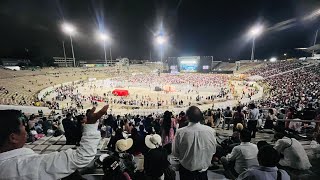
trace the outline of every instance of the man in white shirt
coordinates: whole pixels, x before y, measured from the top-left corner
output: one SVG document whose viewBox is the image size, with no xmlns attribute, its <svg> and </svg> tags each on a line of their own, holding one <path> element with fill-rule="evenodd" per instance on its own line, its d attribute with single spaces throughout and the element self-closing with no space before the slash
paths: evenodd
<svg viewBox="0 0 320 180">
<path fill-rule="evenodd" d="M 315 135 L 315 139 L 311 141 L 310 146 L 314 154 L 314 158 L 320 158 L 320 134 L 318 133 L 316 134 Z"/>
<path fill-rule="evenodd" d="M 251 103 L 250 105 L 249 103 L 250 112 L 249 110 L 248 125 L 248 130 L 250 131 L 252 139 L 253 138 L 255 138 L 256 133 L 257 129 L 257 125 L 259 117 L 259 111 L 256 107 L 255 104 Z"/>
<path fill-rule="evenodd" d="M 211 164 L 211 160 L 216 151 L 216 144 L 215 131 L 210 127 L 198 123 L 203 120 L 203 114 L 199 108 L 195 106 L 190 106 L 186 112 L 187 119 L 189 122 L 188 126 L 178 129 L 172 146 L 172 154 L 179 159 L 180 165 L 179 170 L 180 180 L 207 180 L 207 169 Z"/>
<path fill-rule="evenodd" d="M 233 179 L 250 167 L 254 165 L 258 165 L 257 155 L 258 153 L 258 149 L 256 145 L 252 143 L 250 143 L 251 139 L 251 135 L 249 130 L 245 129 L 244 129 L 240 132 L 240 136 L 241 144 L 233 148 L 231 153 L 226 156 L 221 158 L 221 161 L 225 169 L 226 176 L 228 176 Z"/>
<path fill-rule="evenodd" d="M 280 155 L 279 154 L 273 147 L 269 145 L 265 145 L 259 149 L 258 156 L 259 166 L 253 166 L 238 176 L 237 180 L 279 180 L 277 179 L 286 180 L 290 180 L 290 177 L 286 171 L 278 169 L 277 165 L 280 159 Z"/>
<path fill-rule="evenodd" d="M 94 158 L 100 138 L 100 134 L 97 130 L 97 126 L 96 121 L 107 112 L 108 104 L 101 109 L 101 110 L 94 114 L 95 107 L 88 112 L 86 117 L 88 122 L 84 125 L 83 134 L 79 147 L 75 150 L 69 149 L 65 151 L 57 152 L 53 152 L 48 154 L 42 155 L 37 154 L 32 150 L 28 148 L 23 148 L 25 143 L 27 134 L 26 133 L 25 128 L 21 122 L 21 112 L 16 110 L 1 110 L 0 115 L 1 121 L 4 122 L 0 127 L 0 176 L 3 180 L 8 179 L 31 180 L 53 180 L 60 179 L 69 175 L 79 168 L 86 167 Z"/>
<path fill-rule="evenodd" d="M 283 154 L 283 158 L 281 158 L 279 163 L 281 166 L 288 167 L 299 170 L 307 170 L 312 167 L 311 166 L 306 152 L 300 142 L 295 139 L 296 138 L 291 138 L 285 137 L 283 133 L 281 133 L 277 132 L 274 136 L 277 140 L 274 147 L 279 153 Z"/>
</svg>

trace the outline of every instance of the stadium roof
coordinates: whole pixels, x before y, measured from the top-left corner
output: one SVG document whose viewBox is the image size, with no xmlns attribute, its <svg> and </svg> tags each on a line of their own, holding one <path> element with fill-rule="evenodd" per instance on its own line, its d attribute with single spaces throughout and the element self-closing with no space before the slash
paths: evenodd
<svg viewBox="0 0 320 180">
<path fill-rule="evenodd" d="M 316 44 L 316 45 L 305 48 L 295 48 L 295 49 L 304 51 L 310 53 L 314 52 L 312 51 L 316 52 L 320 52 L 320 44 Z"/>
</svg>

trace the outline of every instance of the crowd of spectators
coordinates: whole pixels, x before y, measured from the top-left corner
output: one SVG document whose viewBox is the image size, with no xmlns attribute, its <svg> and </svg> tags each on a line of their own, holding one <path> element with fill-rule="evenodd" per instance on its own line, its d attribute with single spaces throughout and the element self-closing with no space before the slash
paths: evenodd
<svg viewBox="0 0 320 180">
<path fill-rule="evenodd" d="M 302 173 L 311 169 L 313 165 L 303 146 L 299 140 L 303 138 L 311 140 L 310 147 L 314 153 L 315 160 L 320 157 L 320 140 L 319 123 L 320 119 L 319 88 L 320 69 L 318 64 L 264 80 L 270 88 L 270 97 L 254 103 L 242 104 L 236 107 L 228 107 L 224 109 L 209 109 L 203 112 L 197 106 L 191 106 L 185 111 L 175 114 L 169 110 L 161 114 L 152 114 L 144 116 L 126 114 L 125 116 L 107 114 L 108 105 L 104 106 L 101 110 L 95 113 L 95 107 L 80 115 L 75 109 L 67 109 L 65 115 L 53 114 L 45 118 L 42 113 L 28 116 L 18 110 L 0 110 L 0 119 L 5 122 L 0 127 L 0 179 L 67 179 L 78 170 L 87 167 L 93 160 L 101 164 L 104 174 L 104 179 L 119 180 L 168 180 L 175 179 L 177 171 L 181 180 L 208 180 L 208 171 L 220 168 L 217 164 L 222 163 L 224 170 L 224 175 L 231 179 L 275 179 L 294 179 L 293 170 Z M 25 143 L 35 141 L 43 136 L 59 136 L 63 134 L 66 138 L 66 145 L 76 145 L 78 148 L 42 155 L 36 154 L 33 150 L 23 147 Z M 272 65 L 263 71 L 283 71 L 278 66 L 290 69 L 301 67 L 295 62 L 281 62 L 277 65 Z M 101 137 L 110 139 L 106 148 L 107 153 L 96 159 L 97 147 Z M 233 135 L 220 142 L 216 130 L 221 126 L 228 129 L 232 126 Z M 272 141 L 274 145 L 265 141 L 260 141 L 255 144 L 252 140 L 256 138 L 257 133 L 274 133 Z M 186 83 L 186 81 L 178 78 L 169 83 Z M 73 92 L 72 88 L 65 88 L 57 91 Z M 175 168 L 171 160 L 176 161 L 179 165 Z M 137 82 L 143 82 L 144 77 L 139 77 Z M 196 81 L 200 77 L 188 77 Z M 194 86 L 204 86 L 204 84 L 195 83 Z M 143 158 L 143 162 L 135 161 Z"/>
<path fill-rule="evenodd" d="M 276 62 L 264 63 L 263 66 L 257 67 L 259 68 L 254 68 L 245 73 L 247 73 L 251 75 L 258 75 L 263 77 L 267 77 L 273 75 L 299 68 L 307 65 L 302 63 L 302 62 L 294 60 L 289 60 L 291 61 L 280 61 Z"/>
<path fill-rule="evenodd" d="M 195 87 L 209 87 L 211 86 L 222 87 L 226 86 L 228 79 L 228 75 L 206 74 L 200 74 L 196 73 L 198 74 L 185 74 L 179 75 L 167 74 L 163 74 L 160 76 L 156 74 L 151 74 L 147 76 L 144 74 L 137 74 L 132 76 L 126 77 L 120 77 L 112 78 L 112 80 L 123 82 L 123 81 L 127 81 L 133 83 L 144 83 L 149 84 L 156 83 L 157 85 L 178 84 L 187 84 L 191 85 Z"/>
<path fill-rule="evenodd" d="M 271 106 L 271 104 L 275 104 L 277 106 L 282 107 L 287 106 L 291 106 L 299 110 L 303 109 L 305 107 L 310 103 L 314 104 L 319 101 L 320 97 L 320 65 L 315 65 L 313 66 L 307 67 L 288 73 L 280 75 L 265 79 L 266 80 L 262 81 L 268 85 L 269 92 L 269 96 L 266 100 L 267 106 Z"/>
<path fill-rule="evenodd" d="M 297 111 L 287 110 L 281 110 L 274 112 L 272 107 L 267 113 L 258 105 L 251 104 L 231 108 L 215 110 L 209 109 L 203 112 L 198 107 L 192 106 L 185 112 L 174 115 L 171 111 L 166 111 L 162 114 L 153 114 L 146 116 L 132 116 L 128 114 L 124 116 L 105 115 L 108 107 L 104 107 L 100 112 L 94 113 L 95 108 L 87 110 L 85 114 L 78 114 L 69 111 L 66 116 L 56 115 L 48 118 L 34 115 L 28 117 L 19 111 L 13 110 L 0 110 L 0 117 L 11 122 L 1 127 L 0 156 L 0 177 L 17 178 L 22 175 L 26 179 L 55 179 L 67 177 L 77 169 L 85 167 L 93 159 L 97 151 L 97 141 L 101 138 L 110 138 L 107 148 L 108 152 L 101 160 L 106 179 L 175 179 L 175 170 L 179 171 L 180 179 L 207 179 L 207 171 L 218 168 L 217 163 L 222 163 L 225 170 L 225 176 L 232 179 L 259 179 L 267 177 L 275 179 L 280 176 L 284 179 L 290 179 L 288 172 L 292 170 L 304 171 L 312 168 L 302 144 L 294 137 L 290 136 L 290 122 L 288 127 L 278 119 L 287 119 L 295 115 Z M 78 145 L 77 149 L 58 152 L 47 155 L 38 155 L 34 153 L 30 149 L 22 148 L 25 142 L 25 136 L 31 141 L 37 140 L 35 134 L 44 134 L 48 136 L 56 136 L 64 133 L 68 144 Z M 272 127 L 275 131 L 274 139 L 275 143 L 274 147 L 265 142 L 251 143 L 251 139 L 254 138 L 259 126 L 262 130 L 268 121 L 272 121 Z M 216 138 L 217 134 L 212 126 L 217 127 L 222 124 L 228 124 L 227 128 L 233 126 L 233 133 L 232 138 L 219 143 Z M 310 146 L 319 156 L 319 135 L 316 131 L 316 135 Z M 180 163 L 178 169 L 170 164 L 170 157 Z M 315 111 L 313 119 L 319 116 L 318 110 L 320 106 L 312 107 Z M 143 156 L 144 163 L 136 163 L 135 158 Z M 301 126 L 315 128 L 315 123 L 311 122 Z M 6 171 L 11 167 L 19 165 L 14 171 Z M 310 116 L 311 111 L 306 111 L 305 116 Z M 39 169 L 30 169 L 31 164 Z M 28 161 L 28 164 L 20 163 Z M 53 163 L 50 167 L 48 163 Z"/>
</svg>

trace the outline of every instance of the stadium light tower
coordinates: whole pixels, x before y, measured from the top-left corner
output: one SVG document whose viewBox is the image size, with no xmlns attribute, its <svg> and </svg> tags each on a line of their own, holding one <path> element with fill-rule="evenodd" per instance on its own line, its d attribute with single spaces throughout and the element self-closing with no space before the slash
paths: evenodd
<svg viewBox="0 0 320 180">
<path fill-rule="evenodd" d="M 263 26 L 261 25 L 257 25 L 253 27 L 252 27 L 249 32 L 250 37 L 252 37 L 252 49 L 251 56 L 251 60 L 254 60 L 255 46 L 255 40 L 263 31 Z"/>
<path fill-rule="evenodd" d="M 68 35 L 69 35 L 71 44 L 72 53 L 73 59 L 73 63 L 74 67 L 76 66 L 75 63 L 75 59 L 73 46 L 72 35 L 74 35 L 76 30 L 75 31 L 75 27 L 72 25 L 67 23 L 63 23 L 65 24 L 62 24 L 62 29 L 64 32 L 65 33 Z"/>
<path fill-rule="evenodd" d="M 155 39 L 156 43 L 160 46 L 160 59 L 162 63 L 163 61 L 163 47 L 166 43 L 167 42 L 167 38 L 166 37 L 162 35 L 158 35 Z"/>
<path fill-rule="evenodd" d="M 100 40 L 104 41 L 103 42 L 104 48 L 104 53 L 105 63 L 107 64 L 106 49 L 106 41 L 110 40 L 110 38 L 106 33 L 102 33 L 102 31 L 99 35 Z M 111 45 L 110 47 L 110 57 L 112 61 L 111 50 Z"/>
</svg>

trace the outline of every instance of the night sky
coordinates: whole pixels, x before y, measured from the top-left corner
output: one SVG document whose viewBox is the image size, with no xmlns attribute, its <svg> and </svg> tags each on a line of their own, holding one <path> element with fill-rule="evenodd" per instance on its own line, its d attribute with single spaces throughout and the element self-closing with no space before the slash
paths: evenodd
<svg viewBox="0 0 320 180">
<path fill-rule="evenodd" d="M 316 29 L 320 26 L 320 17 L 303 20 L 307 16 L 320 7 L 320 0 L 165 0 L 108 0 L 102 1 L 81 0 L 0 0 L 0 57 L 25 57 L 27 49 L 29 56 L 63 56 L 62 41 L 66 43 L 67 56 L 71 57 L 70 40 L 61 30 L 61 22 L 68 21 L 77 27 L 77 34 L 73 37 L 76 59 L 104 59 L 102 44 L 94 37 L 97 30 L 104 29 L 109 32 L 112 38 L 112 48 L 113 58 L 121 56 L 131 59 L 148 59 L 151 51 L 153 59 L 159 59 L 158 50 L 153 42 L 154 35 L 159 29 L 161 22 L 169 42 L 166 46 L 165 56 L 181 56 L 188 55 L 213 56 L 215 60 L 238 59 L 250 59 L 251 42 L 246 35 L 251 26 L 258 23 L 263 25 L 268 29 L 256 41 L 256 57 L 262 59 L 281 55 L 286 52 L 289 56 L 300 56 L 304 54 L 293 49 L 297 47 L 306 47 L 312 45 Z"/>
</svg>

